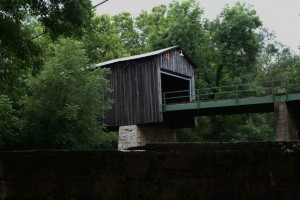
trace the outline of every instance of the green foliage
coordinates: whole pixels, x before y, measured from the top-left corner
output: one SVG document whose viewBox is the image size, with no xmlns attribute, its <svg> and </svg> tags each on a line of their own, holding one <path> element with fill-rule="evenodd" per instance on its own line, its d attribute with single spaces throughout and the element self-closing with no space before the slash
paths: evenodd
<svg viewBox="0 0 300 200">
<path fill-rule="evenodd" d="M 13 144 L 17 142 L 19 140 L 18 137 L 18 131 L 22 128 L 23 124 L 23 121 L 18 117 L 18 113 L 17 112 L 13 107 L 13 103 L 7 95 L 0 95 L 0 150 L 9 149 L 13 148 Z"/>
<path fill-rule="evenodd" d="M 167 7 L 163 5 L 153 8 L 152 13 L 142 12 L 137 19 L 137 26 L 140 28 L 144 35 L 142 35 L 142 40 L 146 42 L 150 49 L 159 49 L 168 47 L 178 45 L 191 57 L 192 57 L 195 62 L 200 65 L 203 61 L 203 49 L 206 44 L 206 35 L 203 26 L 204 23 L 202 17 L 203 11 L 197 2 L 193 0 L 189 0 L 181 3 L 175 1 Z"/>
<path fill-rule="evenodd" d="M 177 142 L 203 142 L 210 141 L 206 139 L 206 135 L 199 130 L 200 129 L 192 128 L 186 128 L 184 129 L 177 129 L 176 132 L 176 138 Z"/>
<path fill-rule="evenodd" d="M 275 136 L 275 120 L 273 114 L 248 114 L 236 115 L 224 116 L 202 117 L 198 117 L 198 127 L 191 129 L 182 129 L 177 132 L 177 137 L 178 141 L 185 142 L 206 142 L 217 141 L 224 142 L 247 141 L 270 141 L 274 140 Z"/>
<path fill-rule="evenodd" d="M 40 22 L 43 31 L 38 34 L 49 33 L 52 38 L 56 38 L 60 35 L 69 36 L 80 36 L 84 34 L 85 30 L 89 28 L 90 20 L 93 15 L 91 0 L 58 0 L 54 1 L 42 0 L 24 0 L 20 1 L 2 0 L 0 2 L 0 82 L 1 94 L 6 94 L 13 98 L 13 101 L 20 96 L 23 91 L 19 89 L 20 81 L 29 70 L 41 68 L 41 63 L 40 59 L 41 53 L 41 48 L 34 40 L 36 32 L 32 30 L 31 24 L 35 21 Z"/>
<path fill-rule="evenodd" d="M 100 141 L 97 145 L 96 148 L 99 149 L 118 149 L 118 133 L 116 132 L 104 132 L 102 133 L 101 133 L 100 137 Z"/>
<path fill-rule="evenodd" d="M 109 15 L 100 15 L 102 16 L 95 17 L 92 22 L 93 29 L 85 36 L 83 40 L 86 51 L 91 63 L 96 63 L 103 62 L 107 60 L 111 60 L 117 58 L 127 55 L 126 50 L 122 48 L 122 41 L 117 31 L 117 28 L 112 19 Z"/>
<path fill-rule="evenodd" d="M 45 27 L 45 31 L 49 32 L 54 38 L 62 34 L 67 36 L 80 35 L 84 33 L 84 28 L 88 27 L 90 23 L 90 19 L 93 15 L 92 6 L 90 0 L 58 0 L 54 1 L 40 0 L 26 0 L 20 1 L 2 0 L 0 4 L 1 12 L 0 11 L 1 19 L 1 23 L 6 26 L 2 27 L 1 25 L 1 32 L 4 31 L 3 38 L 11 37 L 6 33 L 11 33 L 15 32 L 20 38 L 24 37 L 21 35 L 22 31 L 22 27 L 27 16 L 36 16 L 43 25 Z M 3 41 L 8 42 L 7 39 Z M 6 31 L 5 28 L 9 28 Z M 14 35 L 13 37 L 18 36 Z"/>
<path fill-rule="evenodd" d="M 85 35 L 83 42 L 88 55 L 90 59 L 91 63 L 97 63 L 118 58 L 123 57 L 134 55 L 146 52 L 147 47 L 142 38 L 143 33 L 138 30 L 138 23 L 128 12 L 124 12 L 119 14 L 112 17 L 106 14 L 93 18 L 92 23 L 92 30 Z"/>
<path fill-rule="evenodd" d="M 167 6 L 166 5 L 162 5 L 153 8 L 151 13 L 145 12 L 147 11 L 142 11 L 136 19 L 136 26 L 140 32 L 139 36 L 141 45 L 146 47 L 147 50 L 150 50 L 152 48 L 148 47 L 152 44 L 149 44 L 149 37 L 155 37 L 155 35 L 158 35 L 162 33 L 167 24 L 166 14 L 167 10 Z"/>
<path fill-rule="evenodd" d="M 266 61 L 263 71 L 263 75 L 264 74 L 262 78 L 264 80 L 273 80 L 271 79 L 278 80 L 283 80 L 289 78 L 295 77 L 300 75 L 300 57 L 299 55 L 295 55 L 287 48 L 283 48 L 282 50 L 278 50 L 271 56 L 272 60 L 271 62 L 270 59 L 267 63 Z"/>
<path fill-rule="evenodd" d="M 116 27 L 117 32 L 122 42 L 122 49 L 125 49 L 129 55 L 136 55 L 144 52 L 144 48 L 142 45 L 139 40 L 139 35 L 136 28 L 133 17 L 129 13 L 125 12 L 122 13 L 114 16 L 113 17 L 113 21 Z"/>
<path fill-rule="evenodd" d="M 40 75 L 36 77 L 31 77 L 27 82 L 30 92 L 25 101 L 25 106 L 24 113 L 28 123 L 25 139 L 28 146 L 36 148 L 75 148 L 84 149 L 97 147 L 101 140 L 101 133 L 104 127 L 99 122 L 99 120 L 105 112 L 111 106 L 111 101 L 104 99 L 104 95 L 109 92 L 108 81 L 105 79 L 109 72 L 107 69 L 98 69 L 91 71 L 85 67 L 88 65 L 88 59 L 81 43 L 67 39 L 61 39 L 58 44 L 54 46 L 54 56 L 47 61 L 45 66 Z"/>
<path fill-rule="evenodd" d="M 210 86 L 230 85 L 236 82 L 246 82 L 248 83 L 254 80 L 258 73 L 258 69 L 256 64 L 261 46 L 261 40 L 260 35 L 256 32 L 261 25 L 261 22 L 253 9 L 243 4 L 238 3 L 231 7 L 226 6 L 218 17 L 210 23 L 207 24 L 211 39 L 208 51 L 210 56 L 207 61 L 208 65 L 200 77 L 203 80 Z"/>
<path fill-rule="evenodd" d="M 250 7 L 244 4 L 238 3 L 231 7 L 227 6 L 215 20 L 206 23 L 206 28 L 209 35 L 209 44 L 206 50 L 206 65 L 199 71 L 198 84 L 202 87 L 216 87 L 227 85 L 231 85 L 239 83 L 255 84 L 258 79 L 260 72 L 260 67 L 257 63 L 262 46 L 262 40 L 259 34 L 257 33 L 262 24 L 255 11 Z M 231 116 L 211 116 L 208 123 L 210 134 L 209 140 L 233 141 L 240 140 L 238 141 L 257 140 L 272 139 L 273 128 L 266 122 L 266 116 L 254 115 L 235 115 Z M 259 93 L 259 87 L 253 87 L 252 93 Z M 216 95 L 211 95 L 210 98 L 214 99 Z M 213 88 L 211 92 L 217 92 Z"/>
</svg>

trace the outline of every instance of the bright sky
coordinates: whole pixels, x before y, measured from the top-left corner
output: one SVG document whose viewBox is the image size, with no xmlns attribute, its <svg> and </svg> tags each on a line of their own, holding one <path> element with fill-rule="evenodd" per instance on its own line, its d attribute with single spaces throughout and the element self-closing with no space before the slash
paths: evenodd
<svg viewBox="0 0 300 200">
<path fill-rule="evenodd" d="M 244 0 L 240 1 L 253 5 L 263 23 L 263 26 L 275 32 L 277 40 L 290 47 L 296 52 L 294 53 L 300 54 L 299 45 L 300 47 L 300 0 Z M 109 0 L 109 1 L 97 7 L 97 15 L 100 15 L 106 13 L 113 15 L 126 11 L 130 13 L 134 16 L 136 16 L 143 10 L 150 11 L 154 7 L 163 4 L 167 5 L 174 0 Z M 197 0 L 204 9 L 204 17 L 211 20 L 215 18 L 227 4 L 231 5 L 237 2 L 236 0 Z M 93 6 L 105 0 L 92 0 Z M 184 0 L 178 0 L 180 2 Z"/>
</svg>

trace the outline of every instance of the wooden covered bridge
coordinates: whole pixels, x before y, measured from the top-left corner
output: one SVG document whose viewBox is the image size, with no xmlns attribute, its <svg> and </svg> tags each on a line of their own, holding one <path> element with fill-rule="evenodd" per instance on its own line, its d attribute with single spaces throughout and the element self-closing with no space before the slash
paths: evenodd
<svg viewBox="0 0 300 200">
<path fill-rule="evenodd" d="M 297 105 L 300 105 L 300 89 L 291 91 L 300 85 L 300 81 L 296 80 L 288 85 L 274 85 L 278 82 L 270 82 L 268 86 L 260 85 L 262 93 L 252 93 L 251 85 L 237 85 L 220 88 L 195 89 L 195 80 L 194 73 L 196 66 L 190 58 L 177 46 L 138 55 L 117 59 L 96 64 L 96 67 L 103 67 L 112 69 L 109 77 L 111 89 L 114 91 L 109 95 L 114 101 L 112 109 L 105 115 L 104 122 L 110 127 L 115 127 L 119 128 L 119 149 L 124 149 L 134 146 L 140 146 L 150 142 L 176 142 L 175 128 L 192 127 L 196 127 L 196 122 L 195 117 L 201 115 L 250 113 L 257 112 L 276 112 L 277 120 L 277 134 L 279 140 L 290 140 L 297 139 L 297 132 L 300 120 L 297 114 L 300 113 Z M 208 99 L 212 94 L 216 98 Z"/>
</svg>

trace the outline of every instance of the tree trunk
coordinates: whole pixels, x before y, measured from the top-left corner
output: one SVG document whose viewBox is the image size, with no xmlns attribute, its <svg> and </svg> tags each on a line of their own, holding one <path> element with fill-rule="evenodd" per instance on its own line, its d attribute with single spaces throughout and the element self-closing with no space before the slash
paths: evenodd
<svg viewBox="0 0 300 200">
<path fill-rule="evenodd" d="M 224 65 L 220 64 L 217 69 L 216 76 L 216 78 L 215 87 L 219 87 L 221 82 L 222 76 L 223 66 Z M 219 91 L 215 88 L 213 88 L 212 91 L 213 94 L 210 95 L 210 99 L 215 99 L 216 95 L 215 93 Z"/>
<path fill-rule="evenodd" d="M 214 137 L 215 138 L 219 136 L 220 134 L 224 132 L 223 123 L 222 124 L 222 119 L 219 119 L 223 117 L 221 116 L 213 115 L 213 117 L 212 115 L 210 119 L 211 127 L 211 132 Z"/>
<path fill-rule="evenodd" d="M 213 136 L 217 137 L 218 136 L 224 131 L 223 124 L 222 126 L 222 121 L 218 118 L 222 118 L 222 116 L 216 116 L 216 115 L 211 117 L 211 128 Z M 221 82 L 222 76 L 223 66 L 224 65 L 220 64 L 217 69 L 216 78 L 215 87 L 218 87 L 219 87 Z M 218 89 L 216 88 L 214 88 L 212 91 L 213 94 L 211 94 L 211 99 L 215 99 L 216 98 L 216 94 L 218 91 Z"/>
</svg>

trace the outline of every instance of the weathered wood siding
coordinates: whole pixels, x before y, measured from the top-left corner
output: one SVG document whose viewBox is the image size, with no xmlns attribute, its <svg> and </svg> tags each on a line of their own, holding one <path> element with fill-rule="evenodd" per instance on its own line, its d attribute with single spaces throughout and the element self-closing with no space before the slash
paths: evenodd
<svg viewBox="0 0 300 200">
<path fill-rule="evenodd" d="M 192 88 L 194 88 L 194 68 L 193 64 L 183 57 L 178 54 L 179 49 L 174 49 L 158 55 L 120 62 L 115 63 L 104 66 L 111 69 L 110 81 L 111 89 L 114 91 L 109 95 L 114 101 L 112 109 L 105 115 L 104 122 L 109 126 L 114 126 L 112 127 L 127 125 L 133 125 L 163 122 L 161 85 L 160 70 L 164 70 L 183 75 L 192 78 Z"/>
<path fill-rule="evenodd" d="M 194 68 L 192 63 L 184 56 L 180 56 L 179 53 L 178 49 L 174 49 L 169 51 L 168 51 L 158 56 L 157 55 L 158 62 L 158 66 L 162 69 L 167 70 L 172 72 L 190 77 L 194 77 Z"/>
<path fill-rule="evenodd" d="M 157 74 L 158 68 L 155 63 L 153 57 L 113 64 L 105 67 L 111 68 L 111 87 L 113 91 L 111 97 L 114 101 L 112 109 L 106 115 L 104 122 L 110 126 L 117 126 L 158 122 L 162 122 L 162 114 L 160 111 L 160 104 L 158 95 L 158 78 Z"/>
</svg>

